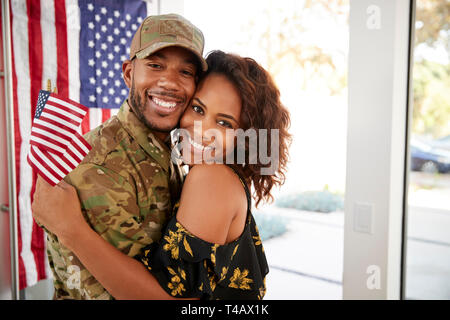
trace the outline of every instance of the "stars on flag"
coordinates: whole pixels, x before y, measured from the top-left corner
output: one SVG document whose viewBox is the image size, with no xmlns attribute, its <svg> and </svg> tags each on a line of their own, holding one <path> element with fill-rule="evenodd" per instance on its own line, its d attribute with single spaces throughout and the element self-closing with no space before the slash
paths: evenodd
<svg viewBox="0 0 450 320">
<path fill-rule="evenodd" d="M 145 6 L 141 8 L 133 8 L 137 11 L 130 12 L 119 10 L 109 7 L 98 5 L 94 2 L 88 2 L 80 6 L 82 18 L 86 27 L 81 30 L 81 37 L 86 41 L 80 41 L 80 52 L 85 55 L 87 63 L 81 67 L 81 78 L 85 78 L 86 81 L 81 83 L 81 102 L 85 104 L 89 107 L 108 108 L 117 108 L 128 95 L 128 91 L 122 79 L 122 64 L 129 56 L 129 48 L 133 36 L 146 15 Z M 113 85 L 118 90 L 109 90 Z"/>
</svg>

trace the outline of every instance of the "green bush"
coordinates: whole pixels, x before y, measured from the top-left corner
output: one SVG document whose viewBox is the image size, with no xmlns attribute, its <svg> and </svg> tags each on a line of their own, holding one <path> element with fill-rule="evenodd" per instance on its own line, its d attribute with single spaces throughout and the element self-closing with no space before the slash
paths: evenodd
<svg viewBox="0 0 450 320">
<path fill-rule="evenodd" d="M 344 199 L 342 195 L 334 194 L 327 190 L 322 191 L 310 191 L 302 192 L 297 194 L 293 194 L 282 196 L 275 202 L 275 206 L 282 208 L 291 208 L 301 210 L 319 212 L 327 213 L 344 209 Z"/>
<path fill-rule="evenodd" d="M 283 234 L 287 231 L 287 226 L 288 220 L 282 217 L 256 211 L 253 215 L 259 231 L 260 237 L 262 241 L 279 236 Z"/>
</svg>

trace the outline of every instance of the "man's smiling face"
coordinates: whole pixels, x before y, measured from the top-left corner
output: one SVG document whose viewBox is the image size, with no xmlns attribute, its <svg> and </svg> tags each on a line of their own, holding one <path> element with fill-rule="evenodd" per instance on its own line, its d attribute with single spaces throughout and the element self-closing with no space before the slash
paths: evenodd
<svg viewBox="0 0 450 320">
<path fill-rule="evenodd" d="M 182 114 L 189 103 L 195 91 L 196 86 L 197 68 L 197 61 L 195 55 L 189 51 L 180 47 L 167 47 L 156 52 L 144 59 L 126 60 L 123 65 L 123 74 L 126 85 L 130 88 L 129 101 L 130 106 L 140 120 L 148 127 L 164 135 L 176 127 Z"/>
</svg>

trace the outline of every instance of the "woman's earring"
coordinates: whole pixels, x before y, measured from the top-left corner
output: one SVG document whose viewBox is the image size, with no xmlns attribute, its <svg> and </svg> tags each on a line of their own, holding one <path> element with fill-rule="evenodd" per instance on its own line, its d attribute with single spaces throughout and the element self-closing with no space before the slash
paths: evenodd
<svg viewBox="0 0 450 320">
<path fill-rule="evenodd" d="M 180 130 L 181 129 L 177 128 L 170 132 L 171 144 L 171 156 L 173 163 L 177 163 L 182 160 L 181 150 L 180 137 Z"/>
</svg>

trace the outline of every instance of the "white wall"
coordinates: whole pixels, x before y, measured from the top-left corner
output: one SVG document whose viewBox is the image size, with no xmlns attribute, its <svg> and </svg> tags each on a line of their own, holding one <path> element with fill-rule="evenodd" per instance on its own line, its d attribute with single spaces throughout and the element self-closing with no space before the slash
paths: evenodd
<svg viewBox="0 0 450 320">
<path fill-rule="evenodd" d="M 183 15 L 184 11 L 184 0 L 159 0 L 160 10 L 159 14 L 165 14 L 174 13 L 178 14 Z"/>
<path fill-rule="evenodd" d="M 344 299 L 400 299 L 400 293 L 403 201 L 404 191 L 403 182 L 404 178 L 405 142 L 407 115 L 407 90 L 409 15 L 409 0 L 350 0 L 350 36 L 348 85 L 349 89 L 345 215 L 343 293 Z M 369 227 L 369 233 L 356 230 L 358 222 L 362 228 Z"/>
</svg>

